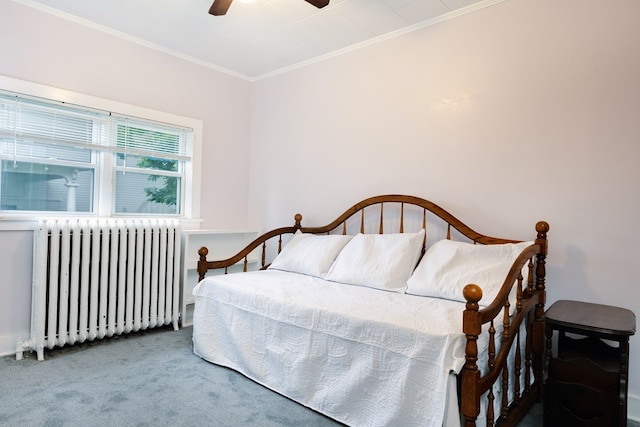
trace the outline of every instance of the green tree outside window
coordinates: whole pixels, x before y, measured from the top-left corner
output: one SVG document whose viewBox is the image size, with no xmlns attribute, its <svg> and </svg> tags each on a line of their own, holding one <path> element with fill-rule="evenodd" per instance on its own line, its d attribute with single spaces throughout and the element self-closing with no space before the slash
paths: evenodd
<svg viewBox="0 0 640 427">
<path fill-rule="evenodd" d="M 135 167 L 146 169 L 178 172 L 178 160 L 159 157 L 164 153 L 171 155 L 179 154 L 180 136 L 176 134 L 122 125 L 118 125 L 118 148 L 125 151 L 117 154 L 121 159 L 125 159 L 127 150 L 141 150 L 154 152 L 157 156 L 147 156 L 139 157 Z M 161 181 L 163 185 L 152 187 L 145 187 L 144 191 L 149 201 L 170 206 L 176 206 L 178 201 L 178 177 L 172 176 L 150 174 L 147 179 L 154 183 Z"/>
</svg>

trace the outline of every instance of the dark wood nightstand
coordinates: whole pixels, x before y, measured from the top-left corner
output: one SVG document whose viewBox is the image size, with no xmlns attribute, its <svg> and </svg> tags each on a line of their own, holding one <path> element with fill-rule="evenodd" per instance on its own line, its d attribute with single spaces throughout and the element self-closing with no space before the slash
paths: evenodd
<svg viewBox="0 0 640 427">
<path fill-rule="evenodd" d="M 575 301 L 561 300 L 554 303 L 545 314 L 547 376 L 544 387 L 544 426 L 626 426 L 629 352 L 629 337 L 635 333 L 636 327 L 635 315 L 632 311 L 617 307 Z M 552 345 L 554 331 L 558 331 L 557 348 L 554 353 Z"/>
</svg>

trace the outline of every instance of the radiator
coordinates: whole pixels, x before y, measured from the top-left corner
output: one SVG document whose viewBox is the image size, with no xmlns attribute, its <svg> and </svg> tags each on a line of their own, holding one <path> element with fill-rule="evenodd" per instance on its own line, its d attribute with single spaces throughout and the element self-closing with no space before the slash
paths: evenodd
<svg viewBox="0 0 640 427">
<path fill-rule="evenodd" d="M 34 256 L 34 278 L 32 292 L 31 336 L 29 341 L 18 341 L 15 358 L 22 359 L 24 349 L 36 351 L 38 360 L 43 360 L 45 350 L 171 324 L 178 330 L 180 287 L 180 229 L 178 220 L 150 219 L 61 219 L 40 221 L 35 237 Z"/>
</svg>

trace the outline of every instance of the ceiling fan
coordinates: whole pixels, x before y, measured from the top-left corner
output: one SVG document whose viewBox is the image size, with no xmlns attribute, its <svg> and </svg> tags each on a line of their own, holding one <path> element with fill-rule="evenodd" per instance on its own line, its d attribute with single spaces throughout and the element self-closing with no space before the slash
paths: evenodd
<svg viewBox="0 0 640 427">
<path fill-rule="evenodd" d="M 214 0 L 212 5 L 209 10 L 209 14 L 217 16 L 221 15 L 225 15 L 228 9 L 232 2 L 232 0 Z M 318 8 L 321 8 L 329 4 L 329 0 L 304 0 Z"/>
</svg>

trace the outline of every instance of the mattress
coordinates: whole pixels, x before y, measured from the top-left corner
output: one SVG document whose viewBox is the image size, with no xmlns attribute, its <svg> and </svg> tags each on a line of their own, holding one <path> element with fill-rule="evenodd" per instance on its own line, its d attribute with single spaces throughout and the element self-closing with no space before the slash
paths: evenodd
<svg viewBox="0 0 640 427">
<path fill-rule="evenodd" d="M 453 377 L 464 365 L 465 336 L 461 333 L 464 303 L 441 299 L 415 296 L 326 281 L 321 279 L 289 272 L 267 270 L 207 277 L 194 288 L 195 304 L 193 328 L 194 353 L 208 361 L 234 369 L 257 382 L 302 404 L 350 426 L 438 426 L 459 424 L 459 418 L 446 414 L 448 399 L 457 410 Z M 487 341 L 480 338 L 478 345 L 481 352 Z"/>
</svg>

